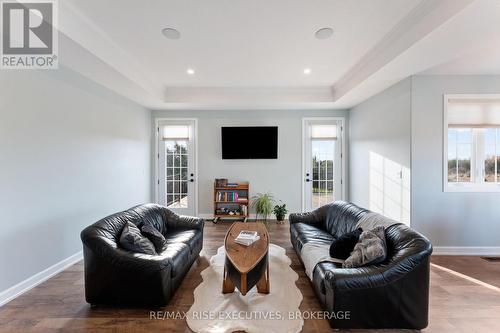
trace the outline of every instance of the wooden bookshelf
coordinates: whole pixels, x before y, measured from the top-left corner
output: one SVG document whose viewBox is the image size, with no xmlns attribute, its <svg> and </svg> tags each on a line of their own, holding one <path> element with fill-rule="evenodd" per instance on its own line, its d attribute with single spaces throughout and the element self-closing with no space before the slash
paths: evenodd
<svg viewBox="0 0 500 333">
<path fill-rule="evenodd" d="M 214 183 L 214 195 L 213 199 L 214 207 L 214 218 L 213 222 L 216 223 L 222 219 L 242 219 L 245 223 L 249 216 L 250 199 L 249 187 L 249 183 L 245 182 L 238 183 L 228 183 L 228 186 L 220 186 L 220 184 Z M 234 186 L 230 186 L 230 184 L 235 184 Z M 233 211 L 233 215 L 229 213 Z"/>
</svg>

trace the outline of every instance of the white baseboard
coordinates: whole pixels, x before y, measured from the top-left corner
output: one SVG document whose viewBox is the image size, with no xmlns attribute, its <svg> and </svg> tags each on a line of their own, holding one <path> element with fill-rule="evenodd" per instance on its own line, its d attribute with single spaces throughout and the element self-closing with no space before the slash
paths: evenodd
<svg viewBox="0 0 500 333">
<path fill-rule="evenodd" d="M 59 262 L 40 272 L 0 293 L 0 307 L 26 292 L 45 281 L 79 261 L 83 259 L 83 252 L 79 251 L 73 255 Z"/>
<path fill-rule="evenodd" d="M 433 255 L 447 255 L 482 256 L 500 256 L 500 247 L 460 247 L 438 246 L 434 246 L 433 249 Z"/>
</svg>

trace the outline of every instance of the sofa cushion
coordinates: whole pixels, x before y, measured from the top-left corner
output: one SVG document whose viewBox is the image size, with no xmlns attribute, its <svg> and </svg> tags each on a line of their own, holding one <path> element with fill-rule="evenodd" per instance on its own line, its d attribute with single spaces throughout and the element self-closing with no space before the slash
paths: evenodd
<svg viewBox="0 0 500 333">
<path fill-rule="evenodd" d="M 344 268 L 351 268 L 378 264 L 384 261 L 387 256 L 387 249 L 385 237 L 385 229 L 383 226 L 379 226 L 371 230 L 364 231 L 361 235 L 351 255 L 345 261 L 343 265 Z"/>
<path fill-rule="evenodd" d="M 169 233 L 166 238 L 167 245 L 177 243 L 182 243 L 188 245 L 191 251 L 196 250 L 198 243 L 202 241 L 202 234 L 194 230 L 183 230 L 181 231 L 177 231 Z"/>
<path fill-rule="evenodd" d="M 164 236 L 152 225 L 148 223 L 144 223 L 141 228 L 141 233 L 150 240 L 153 244 L 155 248 L 156 252 L 160 253 L 164 248 L 167 244 L 167 242 Z"/>
<path fill-rule="evenodd" d="M 353 250 L 355 246 L 358 243 L 360 235 L 364 231 L 360 228 L 342 235 L 331 244 L 329 252 L 331 257 L 344 260 L 348 258 Z"/>
<path fill-rule="evenodd" d="M 314 226 L 308 224 L 302 223 L 295 223 L 291 225 L 291 237 L 296 240 L 298 246 L 300 250 L 304 244 L 311 242 L 318 244 L 326 244 L 330 245 L 333 241 L 334 237 L 328 233 Z"/>
<path fill-rule="evenodd" d="M 135 224 L 131 222 L 127 222 L 122 231 L 119 241 L 120 245 L 125 249 L 132 252 L 139 253 L 143 253 L 152 255 L 156 255 L 155 247 L 151 241 L 143 235 L 139 229 Z"/>
</svg>

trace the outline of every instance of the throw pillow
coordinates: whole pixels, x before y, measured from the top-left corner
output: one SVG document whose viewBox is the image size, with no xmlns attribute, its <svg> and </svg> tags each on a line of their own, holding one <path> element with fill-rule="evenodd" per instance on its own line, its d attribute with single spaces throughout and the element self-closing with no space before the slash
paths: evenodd
<svg viewBox="0 0 500 333">
<path fill-rule="evenodd" d="M 141 227 L 141 230 L 142 234 L 148 238 L 153 244 L 157 253 L 160 253 L 164 248 L 167 244 L 167 242 L 165 238 L 153 225 L 146 223 Z"/>
<path fill-rule="evenodd" d="M 127 222 L 120 236 L 119 242 L 122 247 L 127 250 L 132 252 L 149 254 L 152 255 L 156 255 L 155 247 L 151 241 L 147 238 L 141 234 L 141 232 L 137 226 L 131 222 Z"/>
<path fill-rule="evenodd" d="M 344 234 L 337 239 L 331 244 L 329 252 L 331 257 L 344 260 L 348 258 L 356 245 L 363 230 L 359 228 L 355 230 Z"/>
<path fill-rule="evenodd" d="M 387 255 L 387 252 L 385 236 L 385 230 L 383 226 L 378 226 L 371 230 L 363 231 L 350 256 L 345 261 L 343 264 L 343 268 L 351 268 L 378 264 L 384 261 Z"/>
</svg>

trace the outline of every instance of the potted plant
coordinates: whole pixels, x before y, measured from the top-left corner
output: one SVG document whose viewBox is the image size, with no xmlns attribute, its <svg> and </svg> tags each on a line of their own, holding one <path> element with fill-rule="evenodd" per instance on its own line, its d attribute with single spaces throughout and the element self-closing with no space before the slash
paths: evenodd
<svg viewBox="0 0 500 333">
<path fill-rule="evenodd" d="M 253 206 L 256 212 L 256 220 L 258 220 L 258 216 L 260 215 L 262 216 L 264 220 L 264 225 L 265 223 L 267 227 L 267 217 L 272 213 L 273 209 L 274 199 L 272 195 L 268 193 L 262 194 L 264 193 L 258 193 L 258 194 L 252 197 L 252 208 Z"/>
<path fill-rule="evenodd" d="M 278 222 L 281 223 L 284 221 L 285 217 L 285 216 L 288 212 L 287 207 L 286 209 L 286 204 L 281 204 L 283 205 L 275 205 L 273 211 L 275 215 Z"/>
</svg>

